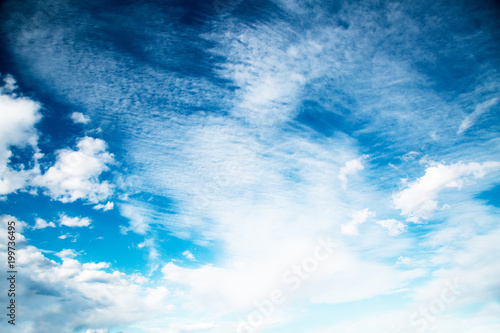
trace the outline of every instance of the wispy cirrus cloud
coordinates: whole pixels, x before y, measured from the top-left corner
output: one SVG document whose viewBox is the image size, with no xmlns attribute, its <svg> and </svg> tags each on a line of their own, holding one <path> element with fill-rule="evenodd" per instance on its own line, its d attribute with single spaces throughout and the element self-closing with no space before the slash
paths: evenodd
<svg viewBox="0 0 500 333">
<path fill-rule="evenodd" d="M 457 132 L 458 136 L 466 131 L 471 127 L 472 127 L 477 120 L 482 114 L 487 112 L 498 103 L 499 99 L 497 98 L 493 98 L 491 99 L 479 104 L 474 111 L 465 118 L 461 124 Z"/>
</svg>

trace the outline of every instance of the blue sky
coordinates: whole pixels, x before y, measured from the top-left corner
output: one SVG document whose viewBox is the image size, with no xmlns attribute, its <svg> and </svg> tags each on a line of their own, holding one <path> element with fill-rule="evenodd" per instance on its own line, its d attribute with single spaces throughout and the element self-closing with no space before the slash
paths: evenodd
<svg viewBox="0 0 500 333">
<path fill-rule="evenodd" d="M 142 332 L 329 333 L 498 332 L 500 328 L 500 223 L 500 34 L 498 5 L 493 1 L 349 1 L 282 0 L 249 2 L 236 0 L 198 1 L 8 1 L 1 2 L 0 19 L 0 229 L 7 235 L 7 221 L 17 220 L 18 312 L 15 328 L 2 319 L 1 332 L 64 332 L 95 333 Z M 6 239 L 2 237 L 0 252 L 6 257 Z M 0 269 L 6 274 L 5 260 Z"/>
</svg>

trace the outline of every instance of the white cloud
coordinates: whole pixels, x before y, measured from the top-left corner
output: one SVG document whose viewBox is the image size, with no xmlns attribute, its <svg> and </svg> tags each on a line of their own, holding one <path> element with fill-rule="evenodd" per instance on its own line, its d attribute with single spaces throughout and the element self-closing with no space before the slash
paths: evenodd
<svg viewBox="0 0 500 333">
<path fill-rule="evenodd" d="M 185 296 L 185 302 L 193 307 L 193 310 L 205 307 L 202 300 L 210 304 L 211 310 L 227 312 L 242 310 L 251 311 L 255 303 L 268 299 L 273 290 L 278 289 L 282 291 L 287 304 L 297 299 L 301 300 L 300 305 L 306 302 L 332 304 L 365 299 L 378 295 L 392 292 L 406 284 L 409 280 L 423 275 L 423 271 L 418 269 L 406 272 L 398 271 L 391 266 L 368 262 L 353 255 L 344 247 L 335 247 L 330 257 L 318 262 L 316 268 L 307 270 L 299 268 L 314 255 L 314 244 L 310 243 L 298 251 L 291 247 L 283 247 L 281 243 L 275 248 L 279 253 L 269 253 L 268 257 L 257 256 L 253 261 L 248 260 L 221 267 L 206 265 L 193 269 L 183 268 L 171 262 L 165 265 L 162 270 L 165 279 L 170 282 L 186 284 L 190 290 Z M 369 282 L 365 277 L 370 276 Z"/>
<path fill-rule="evenodd" d="M 401 256 L 397 258 L 396 265 L 405 265 L 409 264 L 413 262 L 413 259 L 412 259 L 408 257 Z"/>
<path fill-rule="evenodd" d="M 57 157 L 55 165 L 49 168 L 43 175 L 37 176 L 34 180 L 35 184 L 46 188 L 46 194 L 57 200 L 65 203 L 74 201 L 80 199 L 93 203 L 97 203 L 106 199 L 112 194 L 113 186 L 107 181 L 100 181 L 99 176 L 104 172 L 108 170 L 108 165 L 113 163 L 113 155 L 106 151 L 107 147 L 103 140 L 87 137 L 83 137 L 77 144 L 77 150 L 65 149 L 58 151 Z"/>
<path fill-rule="evenodd" d="M 192 261 L 196 260 L 193 254 L 188 250 L 187 250 L 183 252 L 182 251 L 182 255 L 188 259 Z"/>
<path fill-rule="evenodd" d="M 132 231 L 142 235 L 146 233 L 150 228 L 149 224 L 149 220 L 142 207 L 138 207 L 130 204 L 123 204 L 119 206 L 120 210 L 120 214 L 130 220 L 129 227 L 123 227 L 121 232 L 125 233 L 131 230 Z"/>
<path fill-rule="evenodd" d="M 34 227 L 33 225 L 33 229 L 43 229 L 49 227 L 56 227 L 54 223 L 55 222 L 48 222 L 43 219 L 39 218 L 37 218 Z"/>
<path fill-rule="evenodd" d="M 406 153 L 401 157 L 404 161 L 409 162 L 414 161 L 420 154 L 419 152 L 411 151 L 407 153 Z"/>
<path fill-rule="evenodd" d="M 113 163 L 113 155 L 106 152 L 106 145 L 103 140 L 86 137 L 77 142 L 77 151 L 63 149 L 58 152 L 56 164 L 50 168 L 45 174 L 41 176 L 38 161 L 42 156 L 37 146 L 38 134 L 35 128 L 36 123 L 41 119 L 39 104 L 27 98 L 18 96 L 13 92 L 16 88 L 15 80 L 10 76 L 4 77 L 5 84 L 0 90 L 0 195 L 7 194 L 30 185 L 44 187 L 48 195 L 63 202 L 70 202 L 80 199 L 96 203 L 107 198 L 112 193 L 112 187 L 107 181 L 99 182 L 98 178 L 101 173 L 108 170 L 108 164 Z M 15 147 L 19 149 L 29 149 L 33 151 L 31 156 L 32 168 L 27 170 L 24 165 L 9 166 L 12 154 L 11 147 Z M 75 112 L 73 119 L 81 119 Z"/>
<path fill-rule="evenodd" d="M 109 201 L 105 204 L 99 204 L 93 207 L 93 209 L 98 210 L 108 211 L 113 209 L 114 207 L 114 203 Z"/>
<path fill-rule="evenodd" d="M 496 259 L 497 254 L 500 250 L 500 245 L 498 241 L 500 234 L 500 229 L 498 225 L 498 212 L 483 206 L 480 210 L 470 214 L 474 204 L 466 204 L 465 207 L 459 207 L 443 225 L 429 234 L 421 245 L 430 249 L 429 261 L 440 266 L 433 273 L 431 279 L 426 281 L 412 289 L 413 298 L 418 302 L 415 310 L 441 295 L 444 289 L 452 285 L 457 292 L 457 296 L 449 306 L 455 309 L 466 309 L 473 304 L 483 306 L 494 303 L 498 306 L 496 293 L 494 291 L 500 288 L 498 277 L 500 270 L 500 265 Z M 479 309 L 471 312 L 465 311 L 472 317 L 478 317 L 483 309 Z M 466 332 L 473 332 L 473 323 L 468 319 Z M 476 217 L 478 224 L 466 225 Z M 494 314 L 498 319 L 498 311 Z"/>
<path fill-rule="evenodd" d="M 350 214 L 351 220 L 349 220 L 346 224 L 342 224 L 341 227 L 341 232 L 346 235 L 355 236 L 359 235 L 358 226 L 361 224 L 366 222 L 369 217 L 373 217 L 375 216 L 375 212 L 371 212 L 368 208 L 362 209 L 364 210 L 354 212 Z"/>
<path fill-rule="evenodd" d="M 8 222 L 13 221 L 15 222 L 15 228 L 17 233 L 21 233 L 27 225 L 25 222 L 19 220 L 15 217 L 10 215 L 2 214 L 4 215 L 0 215 L 0 229 L 1 231 L 5 231 L 7 230 Z M 18 235 L 22 238 L 21 239 L 17 239 L 17 241 L 23 242 L 25 237 L 20 234 Z M 4 242 L 8 239 L 7 238 L 6 236 L 4 241 L 3 239 L 3 243 Z"/>
<path fill-rule="evenodd" d="M 74 250 L 66 249 L 55 254 L 62 259 L 62 264 L 46 258 L 41 250 L 26 243 L 22 234 L 18 233 L 16 243 L 17 265 L 23 272 L 23 278 L 15 282 L 19 293 L 15 296 L 24 299 L 23 308 L 31 314 L 22 321 L 16 323 L 16 329 L 26 333 L 49 332 L 69 332 L 85 330 L 92 332 L 105 332 L 115 327 L 138 323 L 146 323 L 155 316 L 162 317 L 173 311 L 174 307 L 169 299 L 170 291 L 163 286 L 150 285 L 148 279 L 139 274 L 127 275 L 117 270 L 107 271 L 111 265 L 107 263 L 81 262 L 74 259 L 77 254 Z M 6 234 L 6 221 L 16 220 L 13 216 L 0 216 L 0 231 Z M 7 238 L 0 238 L 0 256 L 7 257 Z M 47 321 L 48 310 L 52 316 L 56 315 L 60 320 Z M 16 227 L 18 232 L 22 232 L 23 223 L 18 221 Z M 0 262 L 0 268 L 6 272 L 6 262 Z"/>
<path fill-rule="evenodd" d="M 472 162 L 467 164 L 461 163 L 457 163 L 449 165 L 445 165 L 440 163 L 431 166 L 426 169 L 425 175 L 411 183 L 403 190 L 397 193 L 393 194 L 392 198 L 395 208 L 401 210 L 401 214 L 407 217 L 407 221 L 418 222 L 420 218 L 429 219 L 438 207 L 437 199 L 439 192 L 446 188 L 455 188 L 460 189 L 469 182 L 470 175 L 473 178 L 482 178 L 486 173 L 500 168 L 500 162 L 490 162 L 478 163 Z"/>
<path fill-rule="evenodd" d="M 71 118 L 75 124 L 76 123 L 86 124 L 90 122 L 90 118 L 87 116 L 86 116 L 79 112 L 74 112 L 71 114 Z"/>
<path fill-rule="evenodd" d="M 109 263 L 101 262 L 97 263 L 86 263 L 82 264 L 82 266 L 84 269 L 93 270 L 97 270 L 105 268 L 109 268 Z"/>
<path fill-rule="evenodd" d="M 5 195 L 25 187 L 30 178 L 39 173 L 39 169 L 37 161 L 41 156 L 37 147 L 38 135 L 34 125 L 42 118 L 39 112 L 40 105 L 36 102 L 24 97 L 19 97 L 10 92 L 16 88 L 15 81 L 11 76 L 4 77 L 5 84 L 0 90 L 0 195 Z M 29 148 L 33 150 L 32 157 L 34 164 L 33 169 L 26 169 L 21 164 L 15 169 L 8 165 L 12 155 L 11 147 L 16 147 L 20 149 Z"/>
<path fill-rule="evenodd" d="M 221 36 L 212 35 L 221 45 L 221 49 L 213 51 L 223 53 L 228 60 L 220 70 L 220 74 L 234 82 L 239 88 L 236 95 L 235 104 L 231 111 L 233 115 L 240 117 L 251 123 L 265 126 L 271 124 L 282 123 L 297 114 L 297 108 L 302 89 L 312 75 L 312 70 L 306 66 L 297 66 L 299 62 L 311 62 L 305 54 L 305 50 L 319 53 L 322 47 L 318 44 L 307 41 L 295 46 L 296 52 L 288 52 L 288 45 L 276 40 L 285 37 L 282 31 L 270 29 L 261 25 L 261 33 L 251 30 L 242 31 L 237 38 L 228 39 Z"/>
<path fill-rule="evenodd" d="M 145 173 L 142 178 L 134 178 L 134 185 L 159 195 L 172 196 L 180 202 L 180 211 L 190 213 L 190 219 L 183 220 L 181 214 L 160 215 L 153 207 L 148 210 L 139 205 L 130 209 L 129 214 L 132 226 L 146 226 L 153 222 L 192 241 L 219 242 L 224 245 L 225 260 L 216 267 L 208 265 L 192 269 L 183 268 L 173 263 L 166 264 L 162 270 L 167 281 L 183 285 L 185 294 L 184 306 L 209 312 L 230 313 L 250 306 L 274 286 L 288 264 L 303 258 L 309 243 L 316 235 L 327 233 L 340 234 L 340 221 L 348 221 L 351 200 L 364 207 L 371 194 L 371 186 L 365 186 L 359 191 L 351 187 L 348 192 L 338 191 L 338 170 L 356 154 L 350 140 L 342 136 L 317 141 L 282 133 L 258 140 L 231 120 L 219 123 L 220 119 L 209 119 L 201 126 L 192 126 L 187 133 L 172 131 L 180 137 L 168 144 L 176 146 L 165 155 L 148 153 L 140 141 L 134 141 L 131 156 L 144 164 Z M 371 266 L 346 254 L 344 262 L 333 262 L 326 273 L 322 273 L 323 287 L 344 285 L 350 279 L 335 279 L 336 271 L 349 276 L 366 269 L 380 273 L 374 283 L 364 286 L 362 278 L 350 281 L 351 289 L 360 290 L 354 293 L 335 288 L 326 296 L 320 297 L 324 290 L 316 289 L 309 294 L 305 288 L 303 294 L 320 302 L 337 302 L 368 298 L 401 287 L 408 279 L 381 263 Z M 361 215 L 374 216 L 368 209 L 351 215 L 356 232 L 361 220 L 368 220 Z M 356 240 L 363 243 L 365 234 Z"/>
<path fill-rule="evenodd" d="M 145 248 L 148 252 L 148 268 L 149 270 L 148 275 L 150 275 L 157 270 L 160 266 L 160 261 L 159 259 L 160 255 L 157 249 L 157 247 L 154 237 L 149 237 L 151 238 L 147 238 L 142 242 L 140 243 L 136 246 L 140 249 Z"/>
<path fill-rule="evenodd" d="M 61 258 L 62 259 L 71 259 L 77 256 L 78 255 L 74 250 L 70 249 L 65 249 L 55 254 L 57 256 Z"/>
<path fill-rule="evenodd" d="M 457 132 L 457 136 L 461 134 L 467 130 L 472 126 L 474 125 L 477 120 L 482 114 L 486 112 L 498 103 L 499 99 L 500 98 L 492 98 L 478 105 L 475 110 L 464 119 L 459 128 Z"/>
<path fill-rule="evenodd" d="M 89 218 L 85 217 L 84 218 L 78 217 L 74 217 L 72 218 L 67 216 L 63 214 L 60 218 L 60 225 L 62 225 L 70 227 L 86 227 L 90 225 L 91 221 Z"/>
<path fill-rule="evenodd" d="M 1 87 L 0 85 L 0 94 L 8 94 L 14 92 L 17 88 L 17 83 L 13 76 L 10 74 L 6 74 L 8 75 L 4 75 L 3 78 L 4 83 Z"/>
<path fill-rule="evenodd" d="M 17 48 L 17 52 L 44 70 L 43 79 L 55 90 L 69 92 L 69 98 L 93 110 L 104 110 L 108 119 L 119 114 L 130 135 L 123 138 L 131 163 L 141 173 L 133 182 L 135 189 L 175 198 L 179 204 L 179 211 L 192 214 L 191 224 L 168 224 L 178 216 L 165 216 L 128 212 L 133 230 L 145 234 L 151 221 L 193 240 L 216 241 L 223 245 L 227 260 L 216 274 L 204 266 L 204 274 L 180 271 L 189 278 L 177 280 L 191 288 L 186 298 L 196 304 L 212 304 L 206 299 L 219 301 L 221 295 L 230 300 L 223 305 L 231 311 L 229 304 L 251 303 L 260 292 L 273 284 L 266 276 L 279 272 L 281 261 L 294 261 L 300 254 L 282 253 L 283 249 L 292 249 L 314 233 L 337 233 L 340 221 L 347 221 L 347 212 L 355 202 L 360 207 L 375 207 L 364 203 L 371 200 L 383 207 L 388 193 L 372 192 L 366 183 L 366 191 L 351 189 L 340 195 L 334 189 L 341 164 L 353 156 L 352 143 L 335 140 L 317 141 L 317 133 L 307 132 L 295 141 L 277 126 L 267 131 L 260 126 L 241 126 L 232 119 L 194 113 L 185 118 L 176 108 L 213 104 L 256 125 L 289 120 L 294 128 L 293 117 L 298 111 L 299 97 L 305 84 L 309 85 L 307 98 L 326 114 L 348 110 L 348 123 L 363 123 L 363 131 L 377 133 L 377 139 L 391 138 L 391 150 L 409 145 L 411 151 L 425 145 L 429 133 L 434 131 L 440 139 L 440 145 L 447 151 L 446 132 L 449 126 L 455 135 L 457 121 L 453 106 L 446 105 L 421 76 L 415 74 L 413 63 L 404 59 L 432 56 L 432 52 L 419 53 L 419 47 L 408 48 L 406 35 L 412 37 L 412 29 L 420 36 L 435 24 L 417 27 L 404 13 L 406 8 L 367 12 L 356 6 L 355 10 L 344 9 L 340 11 L 349 25 L 349 29 L 308 24 L 309 30 L 305 34 L 281 22 L 254 23 L 248 28 L 231 17 L 220 21 L 222 33 L 212 39 L 227 63 L 222 64 L 222 76 L 229 78 L 234 86 L 226 97 L 203 79 L 199 80 L 170 75 L 133 64 L 115 62 L 122 55 L 99 51 L 92 47 L 69 47 L 57 40 L 48 48 L 37 47 Z M 310 295 L 317 301 L 338 302 L 371 297 L 392 291 L 403 283 L 401 278 L 394 278 L 398 272 L 380 264 L 365 264 L 344 253 L 342 262 L 332 265 L 321 286 Z M 161 96 L 162 100 L 176 102 L 163 108 L 172 108 L 174 116 L 154 117 L 146 110 L 156 110 L 154 103 L 134 109 L 117 104 L 125 93 L 129 96 Z M 225 167 L 240 156 L 240 152 L 247 153 L 237 168 L 236 177 L 223 178 Z M 31 44 L 50 42 L 57 34 L 47 33 L 47 38 L 34 38 Z M 404 56 L 380 46 L 396 42 Z M 111 292 L 96 300 L 108 304 L 107 295 L 122 297 Z M 394 23 L 395 18 L 403 21 L 405 34 Z M 323 18 L 325 13 L 315 12 L 306 19 Z M 87 85 L 89 75 L 96 78 L 96 85 Z M 356 239 L 357 245 L 366 247 L 361 236 Z M 372 272 L 375 276 L 374 282 L 365 280 Z M 337 330 L 342 332 L 352 330 L 352 326 Z M 307 5 L 317 11 L 316 2 Z M 376 324 L 362 331 L 373 331 Z M 253 288 L 249 294 L 245 289 L 246 285 Z M 313 96 L 316 89 L 324 93 Z M 234 269 L 231 264 L 247 268 Z M 185 301 L 186 310 L 192 305 Z M 150 24 L 156 24 L 152 15 Z M 343 95 L 348 101 L 342 104 Z M 134 131 L 139 122 L 139 132 Z"/>
<path fill-rule="evenodd" d="M 343 188 L 346 189 L 347 185 L 347 176 L 349 175 L 353 175 L 360 171 L 364 169 L 364 167 L 362 163 L 361 164 L 362 156 L 361 158 L 355 159 L 349 161 L 341 168 L 339 173 L 338 178 L 341 182 Z"/>
<path fill-rule="evenodd" d="M 142 242 L 137 245 L 139 249 L 140 248 L 144 248 L 145 247 L 149 249 L 149 257 L 150 259 L 154 259 L 158 258 L 159 255 L 155 247 L 156 247 L 155 242 L 153 238 L 147 238 L 149 239 L 145 239 L 144 242 Z"/>
<path fill-rule="evenodd" d="M 403 223 L 394 219 L 389 219 L 385 220 L 377 221 L 377 223 L 388 230 L 389 235 L 394 236 L 396 236 L 400 234 L 406 229 L 406 225 Z"/>
</svg>

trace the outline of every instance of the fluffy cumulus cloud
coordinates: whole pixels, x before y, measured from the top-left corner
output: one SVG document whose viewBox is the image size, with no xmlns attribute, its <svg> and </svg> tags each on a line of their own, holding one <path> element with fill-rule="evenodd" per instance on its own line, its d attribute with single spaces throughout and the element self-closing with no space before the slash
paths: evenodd
<svg viewBox="0 0 500 333">
<path fill-rule="evenodd" d="M 36 218 L 35 223 L 35 224 L 33 227 L 33 229 L 43 229 L 48 227 L 52 227 L 52 228 L 56 227 L 54 223 L 55 222 L 48 222 L 43 219 L 39 218 Z"/>
<path fill-rule="evenodd" d="M 114 203 L 110 201 L 109 201 L 105 204 L 98 204 L 92 208 L 95 210 L 99 210 L 106 211 L 112 210 L 114 207 Z"/>
<path fill-rule="evenodd" d="M 491 162 L 478 163 L 474 162 L 468 163 L 457 163 L 449 165 L 438 163 L 427 168 L 424 175 L 413 182 L 409 183 L 407 187 L 399 192 L 395 193 L 392 198 L 396 209 L 400 209 L 403 216 L 406 216 L 408 221 L 417 222 L 421 219 L 430 219 L 438 207 L 438 203 L 437 198 L 439 193 L 446 188 L 452 188 L 459 189 L 468 184 L 474 179 L 482 178 L 487 173 L 500 168 L 500 162 L 490 161 Z"/>
<path fill-rule="evenodd" d="M 23 278 L 17 281 L 18 294 L 15 298 L 25 300 L 19 303 L 19 313 L 31 313 L 17 322 L 15 329 L 28 333 L 43 332 L 71 332 L 84 329 L 91 332 L 107 332 L 109 327 L 145 320 L 153 313 L 169 314 L 174 308 L 167 298 L 170 293 L 164 286 L 153 286 L 148 283 L 148 279 L 138 275 L 127 275 L 115 269 L 111 269 L 109 263 L 80 262 L 74 258 L 79 255 L 73 249 L 65 249 L 56 254 L 60 258 L 61 262 L 48 259 L 41 250 L 28 244 L 22 234 L 23 224 L 14 217 L 3 215 L 0 219 L 0 232 L 7 234 L 7 221 L 16 221 L 17 235 L 16 253 L 18 270 L 23 272 Z M 7 253 L 6 237 L 0 240 L 0 254 L 5 257 Z M 6 321 L 1 321 L 0 329 L 6 332 L 11 331 Z M 45 320 L 45 310 L 51 308 L 52 320 Z M 0 265 L 3 271 L 7 271 L 6 262 L 2 261 Z"/>
<path fill-rule="evenodd" d="M 358 300 L 362 300 L 393 292 L 403 287 L 412 279 L 423 276 L 425 272 L 419 269 L 400 271 L 386 265 L 369 262 L 353 254 L 338 241 L 320 240 L 319 242 L 302 245 L 300 250 L 285 248 L 277 255 L 271 252 L 268 257 L 258 257 L 253 261 L 248 259 L 219 267 L 204 265 L 198 268 L 185 268 L 171 262 L 161 268 L 166 281 L 183 284 L 189 288 L 184 301 L 185 306 L 192 306 L 195 311 L 203 310 L 218 313 L 240 313 L 245 317 L 255 311 L 256 304 L 267 302 L 277 290 L 282 300 L 275 305 L 284 303 L 299 306 L 298 300 L 321 304 L 336 304 Z M 371 277 L 369 283 L 364 279 L 367 274 Z M 293 254 L 285 254 L 286 249 Z"/>
<path fill-rule="evenodd" d="M 90 118 L 87 116 L 86 116 L 80 112 L 73 112 L 70 116 L 74 123 L 77 123 L 86 124 L 90 122 Z"/>
<path fill-rule="evenodd" d="M 354 159 L 347 162 L 346 163 L 340 170 L 338 177 L 341 182 L 343 188 L 346 189 L 347 185 L 347 176 L 350 175 L 354 175 L 360 171 L 364 169 L 364 167 L 362 163 L 361 162 L 361 158 L 357 159 Z"/>
<path fill-rule="evenodd" d="M 195 258 L 193 254 L 188 250 L 184 251 L 182 254 L 186 259 L 194 261 L 192 260 L 195 260 Z"/>
<path fill-rule="evenodd" d="M 0 90 L 0 195 L 8 194 L 26 186 L 29 179 L 39 172 L 37 161 L 41 156 L 37 147 L 38 135 L 35 126 L 41 118 L 39 103 L 25 97 L 20 96 L 15 93 L 16 87 L 16 83 L 12 76 L 3 77 L 4 83 Z M 21 149 L 29 149 L 32 163 L 26 164 L 19 164 L 13 165 L 9 163 L 13 155 L 12 148 Z"/>
<path fill-rule="evenodd" d="M 63 249 L 63 250 L 55 254 L 57 256 L 62 259 L 71 259 L 77 256 L 78 255 L 74 250 L 68 249 Z"/>
<path fill-rule="evenodd" d="M 35 127 L 42 117 L 40 111 L 40 104 L 26 97 L 19 96 L 15 79 L 11 75 L 7 75 L 2 78 L 4 82 L 0 89 L 0 195 L 5 195 L 27 187 L 41 187 L 47 195 L 63 202 L 72 202 L 79 199 L 95 203 L 105 200 L 112 192 L 112 186 L 106 181 L 100 181 L 99 177 L 103 172 L 108 170 L 108 165 L 113 163 L 113 155 L 107 152 L 107 146 L 103 140 L 84 137 L 77 144 L 77 150 L 65 149 L 58 151 L 56 163 L 42 175 L 38 161 L 43 155 L 38 147 L 39 134 Z M 71 117 L 76 122 L 88 123 L 89 118 L 80 113 L 73 113 Z M 112 203 L 107 203 L 98 209 L 108 210 L 112 208 Z M 28 157 L 23 160 L 19 159 L 20 155 Z M 15 157 L 15 163 L 11 160 Z"/>
<path fill-rule="evenodd" d="M 82 217 L 67 217 L 69 216 L 63 214 L 60 218 L 60 225 L 64 226 L 73 227 L 86 227 L 90 225 L 91 221 L 89 218 L 85 217 L 81 218 Z"/>
<path fill-rule="evenodd" d="M 46 189 L 45 193 L 54 199 L 63 202 L 72 202 L 79 199 L 85 201 L 96 203 L 106 200 L 113 193 L 113 186 L 107 181 L 101 181 L 99 178 L 103 172 L 109 170 L 108 165 L 112 164 L 114 160 L 113 155 L 107 151 L 107 144 L 102 140 L 89 137 L 84 137 L 77 142 L 76 150 L 68 149 L 63 149 L 58 151 L 55 164 L 51 167 L 42 175 L 37 176 L 33 182 L 37 185 Z"/>
</svg>

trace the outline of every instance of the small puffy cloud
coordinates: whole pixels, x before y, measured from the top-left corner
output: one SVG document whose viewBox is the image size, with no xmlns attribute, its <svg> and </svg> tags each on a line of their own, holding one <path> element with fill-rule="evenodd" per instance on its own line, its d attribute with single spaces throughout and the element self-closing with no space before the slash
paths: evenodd
<svg viewBox="0 0 500 333">
<path fill-rule="evenodd" d="M 3 77 L 4 84 L 1 86 L 0 87 L 0 94 L 3 94 L 10 93 L 17 89 L 17 83 L 13 76 L 9 74 L 8 74 Z"/>
<path fill-rule="evenodd" d="M 475 110 L 464 119 L 459 128 L 457 132 L 457 136 L 461 134 L 467 130 L 472 126 L 473 126 L 479 117 L 481 115 L 497 104 L 499 100 L 499 98 L 492 98 L 478 105 Z"/>
<path fill-rule="evenodd" d="M 105 204 L 99 204 L 93 207 L 94 210 L 99 210 L 108 211 L 113 209 L 114 207 L 114 203 L 109 201 Z"/>
<path fill-rule="evenodd" d="M 70 116 L 74 123 L 77 123 L 86 124 L 90 122 L 90 118 L 87 116 L 86 116 L 79 112 L 73 112 Z"/>
<path fill-rule="evenodd" d="M 83 217 L 85 218 L 78 217 L 74 217 L 72 218 L 65 215 L 62 215 L 60 219 L 60 225 L 62 225 L 70 227 L 85 227 L 90 225 L 91 221 L 89 218 Z"/>
<path fill-rule="evenodd" d="M 65 259 L 71 259 L 77 256 L 78 255 L 74 250 L 70 249 L 65 249 L 55 254 L 57 256 L 64 260 Z"/>
<path fill-rule="evenodd" d="M 52 227 L 53 228 L 57 226 L 53 223 L 55 222 L 48 222 L 43 219 L 39 218 L 38 217 L 35 221 L 35 226 L 34 224 L 33 229 L 43 229 L 48 227 Z"/>
<path fill-rule="evenodd" d="M 407 216 L 407 221 L 419 222 L 420 218 L 429 219 L 438 207 L 437 198 L 439 192 L 446 188 L 454 188 L 461 189 L 468 181 L 467 177 L 482 178 L 487 172 L 500 168 L 500 162 L 493 162 L 477 163 L 473 162 L 468 164 L 462 163 L 450 164 L 452 165 L 437 164 L 426 169 L 425 175 L 410 184 L 403 190 L 393 195 L 392 197 L 395 208 L 401 210 L 401 214 Z"/>
<path fill-rule="evenodd" d="M 72 235 L 74 234 L 67 233 L 62 235 L 61 234 L 58 238 L 63 240 L 66 239 L 71 239 L 71 242 L 76 242 L 77 237 L 78 239 L 78 234 Z"/>
<path fill-rule="evenodd" d="M 355 236 L 359 235 L 358 226 L 363 223 L 366 222 L 369 217 L 371 217 L 375 216 L 375 213 L 368 210 L 370 209 L 366 208 L 365 209 L 358 211 L 355 212 L 350 215 L 351 216 L 351 220 L 347 223 L 341 225 L 341 232 L 346 235 Z"/>
<path fill-rule="evenodd" d="M 26 98 L 17 96 L 10 92 L 16 89 L 15 81 L 10 75 L 4 78 L 4 84 L 0 89 L 0 191 L 0 195 L 8 194 L 26 186 L 29 179 L 39 172 L 37 160 L 41 155 L 38 151 L 37 145 L 38 135 L 34 125 L 42 118 L 39 112 L 40 106 L 38 103 Z M 12 154 L 11 147 L 22 148 L 30 147 L 33 151 L 32 159 L 35 163 L 32 169 L 26 170 L 23 164 L 14 170 L 9 164 Z"/>
<path fill-rule="evenodd" d="M 406 229 L 406 225 L 403 223 L 394 219 L 389 219 L 385 220 L 381 220 L 376 223 L 383 227 L 387 229 L 390 236 L 396 236 L 400 234 Z"/>
<path fill-rule="evenodd" d="M 341 182 L 343 188 L 345 189 L 347 186 L 347 176 L 356 174 L 359 171 L 363 170 L 364 168 L 363 164 L 361 162 L 362 156 L 361 158 L 355 159 L 349 161 L 341 168 L 339 173 L 338 178 Z"/>
<path fill-rule="evenodd" d="M 182 251 L 182 255 L 188 259 L 192 261 L 196 260 L 193 254 L 188 250 L 187 250 L 183 252 Z"/>
<path fill-rule="evenodd" d="M 108 165 L 114 162 L 113 155 L 106 151 L 107 147 L 106 143 L 102 140 L 88 137 L 83 137 L 77 144 L 77 150 L 63 149 L 58 152 L 56 163 L 43 175 L 36 177 L 34 181 L 35 184 L 46 188 L 46 194 L 56 200 L 63 202 L 73 202 L 79 199 L 88 201 L 92 203 L 97 203 L 106 199 L 111 195 L 113 188 L 111 184 L 107 181 L 99 181 L 99 176 L 104 172 L 109 170 Z"/>
</svg>

